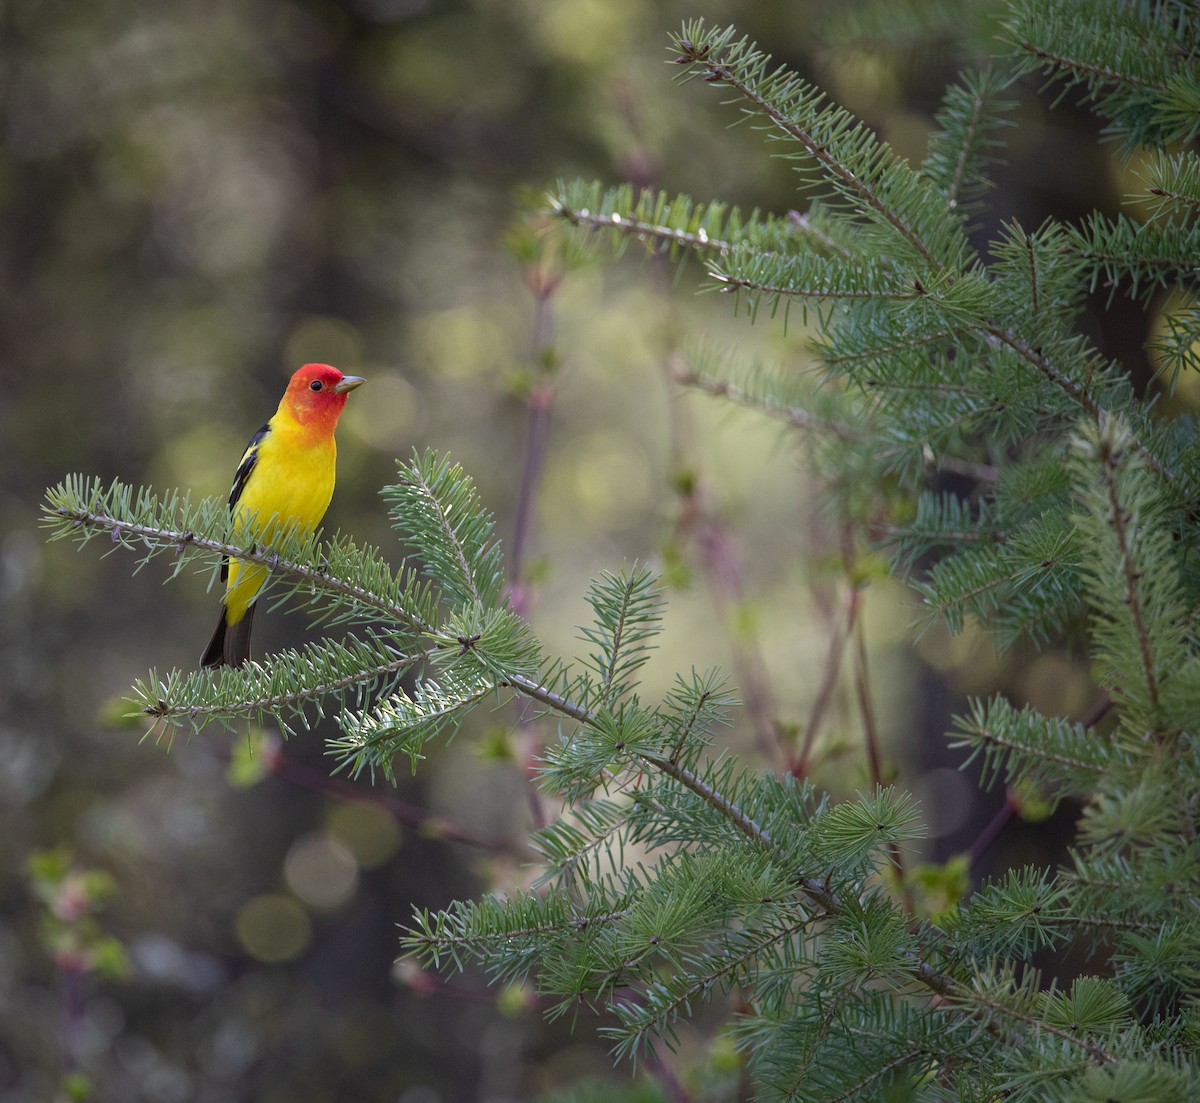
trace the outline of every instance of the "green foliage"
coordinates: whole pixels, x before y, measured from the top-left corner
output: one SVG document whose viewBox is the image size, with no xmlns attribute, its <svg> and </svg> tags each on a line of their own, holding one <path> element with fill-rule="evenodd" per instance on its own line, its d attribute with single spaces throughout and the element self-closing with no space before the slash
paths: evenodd
<svg viewBox="0 0 1200 1103">
<path fill-rule="evenodd" d="M 27 870 L 35 895 L 44 908 L 41 927 L 41 942 L 63 974 L 94 975 L 115 979 L 127 977 L 130 968 L 124 945 L 116 938 L 104 932 L 97 917 L 104 910 L 116 887 L 113 878 L 104 871 L 79 868 L 63 849 L 33 853 L 27 861 Z"/>
<path fill-rule="evenodd" d="M 636 565 L 593 582 L 581 659 L 550 657 L 508 601 L 491 518 L 462 470 L 432 453 L 412 458 L 384 492 L 394 530 L 421 563 L 393 571 L 379 553 L 337 536 L 326 546 L 284 535 L 270 549 L 239 546 L 220 507 L 74 477 L 49 492 L 45 515 L 53 538 L 106 539 L 147 561 L 170 556 L 172 578 L 194 561 L 210 572 L 225 554 L 260 562 L 323 623 L 350 625 L 353 634 L 218 675 L 172 673 L 138 683 L 135 700 L 160 731 L 268 717 L 302 728 L 336 706 L 339 733 L 328 742 L 338 768 L 394 780 L 397 757 L 413 765 L 480 702 L 520 698 L 557 727 L 536 769 L 541 793 L 563 806 L 534 836 L 538 886 L 417 912 L 403 944 L 424 966 L 449 971 L 479 966 L 499 985 L 530 985 L 553 1017 L 596 1010 L 616 1056 L 635 1058 L 676 1046 L 703 1009 L 721 1008 L 760 1099 L 1182 1099 L 1200 1096 L 1197 1038 L 1200 746 L 1196 482 L 1200 456 L 1190 424 L 1171 424 L 1137 394 L 1126 367 L 1102 355 L 1079 324 L 1086 296 L 1102 281 L 1140 301 L 1168 288 L 1186 305 L 1168 320 L 1166 363 L 1184 371 L 1195 326 L 1197 186 L 1194 154 L 1166 148 L 1196 138 L 1200 99 L 1192 13 L 1184 5 L 1062 2 L 1011 5 L 1005 31 L 1015 50 L 1004 72 L 965 75 L 946 95 L 926 162 L 916 169 L 852 116 L 734 32 L 691 23 L 673 41 L 684 76 L 720 88 L 793 164 L 813 200 L 807 211 L 779 218 L 625 187 L 561 185 L 546 205 L 574 233 L 703 261 L 710 282 L 750 313 L 796 309 L 811 327 L 820 377 L 697 356 L 682 382 L 782 421 L 823 442 L 813 452 L 839 522 L 858 540 L 881 535 L 923 603 L 921 622 L 962 630 L 970 618 L 1003 646 L 1048 647 L 1071 633 L 1087 647 L 1106 705 L 1088 725 L 995 698 L 971 703 L 954 736 L 991 781 L 1083 803 L 1068 869 L 1014 869 L 963 898 L 961 869 L 923 879 L 948 898 L 924 920 L 911 912 L 897 867 L 922 830 L 912 798 L 884 784 L 837 803 L 791 772 L 746 768 L 716 740 L 735 702 L 720 673 L 690 671 L 652 701 L 639 681 L 662 624 L 663 598 L 654 573 Z M 1080 227 L 999 222 L 985 249 L 976 232 L 1019 74 L 1036 68 L 1080 91 L 1130 147 L 1151 144 L 1149 224 L 1097 215 Z M 1082 973 L 1067 984 L 1036 971 L 1033 954 L 1077 949 Z"/>
<path fill-rule="evenodd" d="M 1190 5 L 1146 1 L 1131 3 L 1093 3 L 1086 0 L 1024 0 L 1011 4 L 1004 34 L 1014 46 L 1017 71 L 1045 73 L 1049 81 L 1084 90 L 1095 111 L 1109 121 L 1111 132 L 1122 137 L 1127 151 L 1142 146 L 1161 149 L 1174 142 L 1192 142 L 1200 132 L 1200 79 L 1194 55 L 1181 45 L 1194 40 L 1197 29 L 1196 15 Z"/>
</svg>

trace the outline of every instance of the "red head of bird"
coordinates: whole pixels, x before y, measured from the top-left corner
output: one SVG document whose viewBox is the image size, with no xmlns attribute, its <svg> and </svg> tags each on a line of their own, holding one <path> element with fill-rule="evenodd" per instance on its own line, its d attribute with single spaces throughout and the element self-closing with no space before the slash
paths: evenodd
<svg viewBox="0 0 1200 1103">
<path fill-rule="evenodd" d="M 303 366 L 295 372 L 280 403 L 280 412 L 285 413 L 296 422 L 320 435 L 331 434 L 346 403 L 348 392 L 363 383 L 362 377 L 344 375 L 341 371 L 331 365 L 311 363 Z"/>
</svg>

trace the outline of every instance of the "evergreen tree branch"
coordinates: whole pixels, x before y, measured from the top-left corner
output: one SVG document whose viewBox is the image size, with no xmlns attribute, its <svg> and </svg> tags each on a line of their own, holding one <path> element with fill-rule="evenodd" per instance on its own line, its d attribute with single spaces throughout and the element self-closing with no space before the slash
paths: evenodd
<svg viewBox="0 0 1200 1103">
<path fill-rule="evenodd" d="M 1160 150 L 1155 152 L 1152 162 L 1144 172 L 1148 194 L 1153 197 L 1152 214 L 1158 218 L 1178 213 L 1183 216 L 1194 218 L 1200 215 L 1200 156 L 1194 151 L 1188 150 L 1173 154 Z"/>
<path fill-rule="evenodd" d="M 598 717 L 597 713 L 572 700 L 568 697 L 556 692 L 537 680 L 523 675 L 511 675 L 500 684 L 513 688 L 550 709 L 582 724 L 594 723 Z"/>
<path fill-rule="evenodd" d="M 950 746 L 971 749 L 964 766 L 978 757 L 983 759 L 982 783 L 986 785 L 1000 777 L 1010 786 L 1020 779 L 1080 793 L 1087 793 L 1107 771 L 1124 761 L 1126 754 L 1105 741 L 1089 738 L 1085 726 L 1057 717 L 1046 717 L 1029 707 L 1018 709 L 999 695 L 988 701 L 972 700 L 970 717 L 954 717 L 955 734 L 962 736 Z"/>
<path fill-rule="evenodd" d="M 848 197 L 890 228 L 923 260 L 931 272 L 940 274 L 945 267 L 929 247 L 920 228 L 903 217 L 887 187 L 902 170 L 890 151 L 874 143 L 848 114 L 835 108 L 822 109 L 822 95 L 780 70 L 769 76 L 764 75 L 770 60 L 743 40 L 735 43 L 733 28 L 714 34 L 697 21 L 674 38 L 681 55 L 677 60 L 710 83 L 727 85 L 786 136 L 797 142 Z"/>
<path fill-rule="evenodd" d="M 1195 372 L 1200 371 L 1200 300 L 1192 299 L 1182 308 L 1165 316 L 1166 332 L 1148 344 L 1148 349 L 1158 355 L 1161 374 L 1169 377 L 1171 390 L 1174 390 L 1181 372 L 1188 371 Z"/>
<path fill-rule="evenodd" d="M 1109 514 L 1117 544 L 1124 584 L 1124 602 L 1132 618 L 1142 670 L 1151 706 L 1157 712 L 1161 706 L 1159 683 L 1147 627 L 1140 587 L 1141 574 L 1134 557 L 1129 526 L 1132 517 L 1119 497 L 1117 474 L 1122 458 L 1119 451 L 1109 447 L 1108 442 L 1102 441 L 1099 450 L 1099 458 L 1106 468 L 1103 477 L 1110 507 Z"/>
<path fill-rule="evenodd" d="M 289 576 L 297 585 L 410 630 L 446 647 L 457 642 L 435 627 L 431 597 L 411 580 L 403 585 L 379 559 L 347 542 L 333 541 L 326 554 L 338 556 L 343 573 L 352 559 L 359 574 L 384 584 L 376 591 L 326 569 L 315 537 L 299 537 L 294 530 L 276 534 L 270 546 L 229 541 L 231 524 L 225 502 L 209 498 L 195 506 L 173 494 L 160 501 L 149 488 L 135 489 L 118 481 L 103 489 L 99 479 L 71 478 L 48 491 L 43 516 L 53 539 L 71 538 L 82 544 L 99 534 L 107 534 L 113 546 L 142 551 L 139 567 L 160 555 L 173 556 L 172 578 L 199 555 L 210 561 L 214 570 L 223 559 L 236 558 L 268 567 L 273 574 Z M 251 537 L 268 525 L 255 523 L 246 530 Z"/>
<path fill-rule="evenodd" d="M 500 546 L 494 537 L 494 518 L 481 506 L 476 489 L 459 466 L 429 450 L 407 464 L 397 463 L 397 482 L 384 488 L 383 495 L 388 504 L 395 528 L 421 548 L 426 573 L 437 579 L 444 594 L 460 605 L 492 610 L 502 605 L 504 588 Z"/>
<path fill-rule="evenodd" d="M 867 432 L 856 426 L 816 414 L 807 406 L 778 404 L 770 395 L 758 393 L 743 384 L 713 377 L 680 360 L 671 368 L 671 378 L 681 385 L 695 389 L 711 396 L 725 398 L 738 405 L 757 410 L 803 431 L 831 435 L 842 441 L 862 441 L 868 438 Z"/>
<path fill-rule="evenodd" d="M 668 757 L 648 752 L 637 752 L 637 760 L 669 777 L 711 807 L 745 837 L 775 856 L 786 860 L 786 854 L 781 851 L 769 832 L 719 790 L 710 785 L 695 773 Z M 583 723 L 593 723 L 597 717 L 589 711 L 529 680 L 522 679 L 511 684 L 549 707 Z M 906 951 L 901 956 L 910 972 L 920 983 L 942 996 L 956 990 L 957 983 L 951 975 L 940 971 L 911 951 Z M 829 915 L 842 914 L 844 906 L 829 882 L 803 876 L 797 879 L 797 885 L 810 900 Z"/>
<path fill-rule="evenodd" d="M 954 340 L 959 335 L 955 329 L 944 328 L 933 332 L 910 335 L 898 335 L 881 343 L 864 344 L 856 347 L 846 344 L 844 339 L 839 341 L 836 352 L 830 348 L 822 349 L 822 361 L 832 367 L 841 368 L 860 363 L 896 362 L 909 353 L 925 349 L 934 350 Z M 891 386 L 905 385 L 915 390 L 927 390 L 947 393 L 968 392 L 974 389 L 965 383 L 940 380 L 935 382 L 923 381 L 906 382 L 900 381 L 888 381 Z M 872 339 L 876 339 L 876 334 L 869 334 Z"/>
<path fill-rule="evenodd" d="M 1113 220 L 1099 213 L 1092 213 L 1082 225 L 1071 230 L 1066 245 L 1067 252 L 1085 264 L 1092 288 L 1105 287 L 1114 292 L 1124 282 L 1135 299 L 1147 301 L 1159 290 L 1183 289 L 1194 293 L 1197 282 L 1197 264 L 1194 258 L 1200 254 L 1200 222 L 1179 219 L 1139 222 L 1122 213 Z"/>
<path fill-rule="evenodd" d="M 614 1001 L 612 1008 L 619 1020 L 620 1026 L 602 1029 L 602 1033 L 617 1040 L 615 1056 L 622 1058 L 630 1056 L 640 1048 L 650 1049 L 648 1041 L 650 1035 L 664 1036 L 671 1033 L 673 1023 L 696 1003 L 708 1000 L 715 989 L 727 990 L 744 977 L 754 959 L 768 950 L 804 932 L 813 922 L 812 915 L 803 914 L 756 930 L 728 932 L 715 949 L 709 951 L 690 969 L 653 982 L 640 995 L 640 1001 L 634 997 Z"/>
<path fill-rule="evenodd" d="M 1010 5 L 1004 33 L 1014 48 L 1013 61 L 1018 72 L 1043 71 L 1050 81 L 1084 88 L 1095 109 L 1113 122 L 1112 129 L 1124 133 L 1129 153 L 1139 145 L 1164 147 L 1172 143 L 1190 144 L 1200 131 L 1197 107 L 1200 103 L 1200 71 L 1193 48 L 1185 43 L 1194 35 L 1194 16 L 1187 12 L 1188 5 L 1133 4 L 1117 2 L 1090 3 L 1085 0 L 1014 0 Z"/>
<path fill-rule="evenodd" d="M 561 183 L 545 197 L 549 213 L 571 225 L 598 234 L 608 232 L 620 252 L 631 240 L 640 242 L 653 252 L 666 252 L 674 259 L 685 250 L 704 256 L 729 252 L 739 247 L 751 247 L 763 253 L 786 255 L 796 253 L 796 237 L 821 243 L 822 248 L 838 249 L 832 237 L 817 227 L 816 211 L 800 218 L 763 215 L 756 211 L 746 214 L 738 208 L 721 203 L 698 204 L 686 195 L 671 196 L 667 193 L 646 188 L 635 190 L 629 183 L 604 190 L 596 183 L 577 182 Z"/>
<path fill-rule="evenodd" d="M 747 838 L 776 854 L 780 853 L 769 833 L 729 799 L 682 765 L 675 758 L 640 752 L 638 759 L 669 777 L 696 795 L 713 808 Z M 818 882 L 812 882 L 813 890 L 820 898 L 816 901 L 825 907 L 825 902 L 833 898 Z"/>
<path fill-rule="evenodd" d="M 935 120 L 942 127 L 931 142 L 931 150 L 923 171 L 944 189 L 947 208 L 951 213 L 958 212 L 969 204 L 973 194 L 981 192 L 990 182 L 983 179 L 982 170 L 990 159 L 990 151 L 999 144 L 990 134 L 999 124 L 999 116 L 1014 106 L 1014 102 L 1000 99 L 1000 95 L 1009 83 L 992 72 L 969 75 L 949 90 L 945 104 Z"/>
<path fill-rule="evenodd" d="M 290 716 L 309 727 L 307 709 L 313 705 L 321 715 L 320 702 L 328 698 L 345 698 L 352 689 L 364 701 L 368 691 L 391 690 L 405 673 L 436 656 L 439 646 L 403 655 L 384 640 L 349 640 L 341 644 L 330 640 L 295 651 L 287 651 L 239 669 L 223 668 L 215 675 L 202 670 L 183 675 L 174 670 L 163 680 L 152 672 L 146 680 L 139 679 L 134 685 L 134 701 L 154 722 L 153 733 L 162 725 L 173 731 L 186 726 L 195 732 L 214 719 L 229 727 L 230 720 Z"/>
<path fill-rule="evenodd" d="M 599 678 L 595 696 L 599 705 L 607 706 L 627 695 L 636 671 L 649 659 L 650 639 L 658 632 L 661 619 L 662 594 L 652 573 L 645 568 L 635 565 L 632 569 L 617 575 L 606 574 L 589 588 L 588 600 L 595 614 L 595 628 L 581 628 L 582 637 L 600 649 L 590 656 L 589 665 Z"/>
<path fill-rule="evenodd" d="M 1177 540 L 1173 522 L 1164 516 L 1157 486 L 1147 476 L 1145 461 L 1130 446 L 1132 437 L 1123 421 L 1110 418 L 1097 427 L 1088 427 L 1077 440 L 1073 460 L 1078 477 L 1076 524 L 1091 538 L 1085 542 L 1087 572 L 1093 583 L 1088 596 L 1094 611 L 1095 657 L 1124 709 L 1124 721 L 1162 738 L 1175 727 L 1164 722 L 1164 693 L 1184 685 L 1190 671 L 1187 614 L 1173 551 Z"/>
<path fill-rule="evenodd" d="M 1087 1055 L 1091 1060 L 1101 1064 L 1113 1064 L 1118 1058 L 1098 1043 L 1069 1030 L 1047 1022 L 1045 1017 L 1023 1007 L 1020 1002 L 997 996 L 989 996 L 985 985 L 977 985 L 967 989 L 960 989 L 951 998 L 968 1004 L 990 1015 L 993 1022 L 1011 1021 L 1029 1028 L 1036 1034 L 1046 1034 Z M 1010 1039 L 1010 1045 L 1018 1049 L 1028 1044 L 1025 1040 Z"/>
<path fill-rule="evenodd" d="M 1091 395 L 1086 387 L 1057 366 L 1041 351 L 1033 347 L 1020 335 L 1010 328 L 989 323 L 983 328 L 985 332 L 1011 349 L 1024 361 L 1033 367 L 1046 379 L 1069 396 L 1097 423 L 1111 413 Z M 1145 442 L 1135 439 L 1133 444 L 1143 456 L 1154 472 L 1167 482 L 1175 482 L 1175 475 Z"/>
<path fill-rule="evenodd" d="M 926 294 L 924 283 L 896 267 L 890 258 L 869 255 L 860 245 L 851 265 L 843 260 L 809 253 L 789 255 L 772 254 L 742 247 L 706 261 L 706 270 L 716 286 L 724 293 L 744 293 L 753 312 L 762 299 L 771 300 L 774 308 L 786 300 L 805 300 L 825 305 L 838 304 L 846 305 L 883 303 L 899 306 L 921 302 Z M 949 295 L 938 301 L 944 306 L 952 301 Z"/>
<path fill-rule="evenodd" d="M 525 977 L 545 951 L 544 939 L 572 936 L 624 920 L 629 914 L 628 907 L 609 909 L 587 905 L 577 909 L 561 897 L 522 893 L 505 900 L 490 895 L 477 902 L 459 902 L 445 911 L 434 913 L 419 909 L 414 912 L 414 926 L 407 930 L 401 945 L 424 964 L 440 969 L 447 962 L 461 972 L 467 960 L 490 961 L 495 950 L 521 946 L 524 950 L 518 963 L 505 968 L 504 977 L 514 980 Z"/>
<path fill-rule="evenodd" d="M 545 868 L 538 878 L 536 885 L 559 882 L 569 887 L 602 879 L 602 867 L 607 857 L 610 874 L 618 874 L 629 820 L 633 812 L 633 801 L 647 799 L 641 794 L 634 794 L 630 802 L 594 798 L 579 802 L 571 808 L 569 820 L 566 814 L 540 828 L 532 835 L 531 846 L 543 861 Z"/>
<path fill-rule="evenodd" d="M 549 198 L 550 210 L 573 225 L 596 231 L 616 229 L 641 241 L 652 240 L 664 246 L 684 246 L 692 250 L 723 252 L 733 248 L 733 242 L 711 237 L 703 227 L 692 230 L 680 229 L 668 225 L 650 222 L 636 217 L 593 210 L 588 207 L 574 208 L 555 196 Z"/>
<path fill-rule="evenodd" d="M 813 242 L 817 247 L 818 251 L 839 257 L 844 260 L 854 260 L 854 254 L 845 242 L 837 239 L 829 230 L 823 226 L 817 214 L 820 209 L 818 202 L 814 200 L 808 211 L 802 212 L 791 210 L 787 212 L 788 219 L 800 234 L 802 239 Z"/>
<path fill-rule="evenodd" d="M 1038 61 L 1045 63 L 1049 70 L 1068 71 L 1079 79 L 1092 85 L 1107 84 L 1117 87 L 1135 87 L 1153 90 L 1162 93 L 1168 91 L 1165 80 L 1138 71 L 1132 66 L 1123 68 L 1101 64 L 1081 55 L 1066 51 L 1059 51 L 1026 38 L 1018 38 L 1013 45 Z"/>
</svg>

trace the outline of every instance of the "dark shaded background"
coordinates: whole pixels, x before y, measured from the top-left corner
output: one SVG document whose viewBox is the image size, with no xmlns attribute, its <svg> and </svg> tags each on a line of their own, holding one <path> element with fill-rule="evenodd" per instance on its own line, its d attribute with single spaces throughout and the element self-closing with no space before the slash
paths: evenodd
<svg viewBox="0 0 1200 1103">
<path fill-rule="evenodd" d="M 163 569 L 44 543 L 36 522 L 42 490 L 73 470 L 223 496 L 244 440 L 271 413 L 289 373 L 304 360 L 327 360 L 370 381 L 352 397 L 340 431 L 339 487 L 326 525 L 393 548 L 376 493 L 413 447 L 447 450 L 471 473 L 509 541 L 526 437 L 526 387 L 545 358 L 524 266 L 510 244 L 527 195 L 560 176 L 631 180 L 781 211 L 802 203 L 789 169 L 703 85 L 674 86 L 666 35 L 688 16 L 733 23 L 865 117 L 904 153 L 919 160 L 939 94 L 960 60 L 945 42 L 917 63 L 906 52 L 831 54 L 821 48 L 819 3 L 658 3 L 642 0 L 363 0 L 356 3 L 14 0 L 0 14 L 0 447 L 0 1102 L 52 1099 L 68 1053 L 105 1101 L 522 1100 L 593 1075 L 618 1078 L 586 1014 L 575 1029 L 544 1026 L 529 993 L 494 993 L 474 976 L 447 985 L 392 962 L 410 909 L 525 881 L 520 848 L 530 813 L 510 714 L 486 715 L 395 793 L 330 785 L 320 732 L 257 748 L 258 783 L 236 785 L 228 767 L 262 734 L 208 732 L 169 752 L 116 725 L 122 693 L 149 668 L 192 667 L 211 630 L 217 600 L 197 575 L 162 588 Z M 800 452 L 773 427 L 672 389 L 663 370 L 671 351 L 695 339 L 805 364 L 802 327 L 735 319 L 723 300 L 694 296 L 695 264 L 673 285 L 665 267 L 631 263 L 575 268 L 549 303 L 556 390 L 542 490 L 531 535 L 532 618 L 551 650 L 572 651 L 587 578 L 633 557 L 674 563 L 671 613 L 648 693 L 682 670 L 759 656 L 780 718 L 799 725 L 808 714 L 839 605 L 835 536 Z M 881 581 L 869 594 L 873 687 L 888 748 L 928 806 L 936 854 L 967 845 L 1001 796 L 977 796 L 939 740 L 963 694 L 1002 687 L 1051 711 L 1085 712 L 1092 698 L 1086 670 L 1068 650 L 996 658 L 973 632 L 952 642 L 932 633 L 914 650 L 902 589 Z M 1068 216 L 1129 191 L 1087 117 L 1067 105 L 1050 118 L 1031 96 L 997 195 L 997 217 Z M 124 944 L 132 968 L 123 980 L 94 977 L 72 990 L 44 944 L 25 866 L 29 854 L 57 846 L 115 880 L 101 927 Z M 680 510 L 671 481 L 683 464 L 700 478 L 712 519 L 728 528 L 747 599 L 727 617 L 717 609 L 694 548 L 674 537 Z M 831 746 L 819 779 L 845 792 L 865 782 L 849 694 L 839 693 L 826 729 Z M 304 639 L 303 618 L 261 614 L 256 644 L 267 651 Z M 449 843 L 411 821 L 428 812 L 485 845 Z M 1143 320 L 1124 317 L 1112 329 L 1137 369 Z M 1017 840 L 1026 858 L 1053 860 L 1053 835 L 1040 828 Z M 702 1034 L 683 1030 L 679 1070 L 699 1055 Z M 743 723 L 731 742 L 753 758 L 753 738 Z"/>
</svg>

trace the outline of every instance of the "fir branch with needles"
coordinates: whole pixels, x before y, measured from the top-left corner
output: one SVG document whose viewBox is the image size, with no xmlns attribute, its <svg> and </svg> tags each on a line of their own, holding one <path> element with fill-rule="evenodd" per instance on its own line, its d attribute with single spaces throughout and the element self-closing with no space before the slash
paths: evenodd
<svg viewBox="0 0 1200 1103">
<path fill-rule="evenodd" d="M 1053 802 L 1084 797 L 1077 873 L 1028 870 L 981 890 L 938 935 L 926 931 L 919 950 L 886 939 L 889 919 L 873 919 L 880 957 L 840 925 L 873 898 L 838 881 L 853 865 L 807 884 L 828 922 L 803 927 L 802 944 L 836 946 L 837 975 L 908 960 L 913 976 L 948 998 L 936 1011 L 894 999 L 871 1004 L 814 981 L 815 959 L 789 955 L 790 976 L 807 975 L 805 1007 L 817 1009 L 806 1035 L 798 1007 L 746 1013 L 739 1030 L 761 1082 L 785 1098 L 854 1099 L 871 1084 L 921 1083 L 925 1015 L 959 1045 L 931 1078 L 948 1098 L 967 1084 L 1024 1098 L 1099 1076 L 1194 1087 L 1198 1072 L 1176 1049 L 1167 1057 L 1146 1034 L 1113 1049 L 1095 1035 L 1137 1019 L 1136 1005 L 1171 1008 L 1188 988 L 1178 902 L 1164 908 L 1162 858 L 1195 890 L 1194 789 L 1178 785 L 1162 800 L 1158 747 L 1181 738 L 1200 696 L 1194 626 L 1184 596 L 1198 586 L 1189 551 L 1200 536 L 1192 504 L 1200 457 L 1188 424 L 1168 425 L 1135 395 L 1126 366 L 1102 357 L 1078 329 L 1086 296 L 1101 284 L 1145 302 L 1164 289 L 1179 295 L 1157 344 L 1172 375 L 1191 368 L 1195 295 L 1195 153 L 1164 148 L 1193 138 L 1198 76 L 1184 8 L 1058 0 L 1053 5 L 1011 3 L 1006 32 L 1015 47 L 1007 66 L 964 76 L 947 92 L 925 164 L 913 170 L 852 117 L 734 31 L 689 22 L 672 43 L 687 74 L 729 93 L 730 102 L 789 150 L 805 186 L 817 193 L 810 210 L 742 218 L 730 204 L 583 183 L 563 186 L 549 198 L 551 213 L 621 253 L 632 240 L 679 258 L 691 251 L 753 321 L 799 303 L 818 363 L 812 386 L 792 365 L 767 367 L 699 351 L 673 373 L 678 383 L 801 429 L 838 508 L 879 508 L 887 492 L 864 493 L 864 481 L 894 478 L 913 503 L 913 515 L 883 530 L 898 572 L 910 576 L 925 604 L 924 625 L 982 626 L 1000 646 L 1051 647 L 1068 634 L 1084 633 L 1110 695 L 1105 732 L 999 699 L 974 703 L 955 736 L 1010 785 L 1040 790 Z M 1036 230 L 1003 221 L 985 254 L 972 246 L 988 198 L 988 169 L 1002 155 L 1020 75 L 1035 68 L 1080 89 L 1130 143 L 1154 146 L 1146 171 L 1149 223 L 1097 215 L 1074 228 L 1050 220 Z M 783 849 L 801 869 L 848 861 L 854 847 L 846 836 L 824 850 L 817 823 L 797 807 L 803 846 L 728 771 L 690 795 L 721 816 L 731 811 L 706 797 L 709 788 L 731 798 L 748 818 L 729 820 L 749 842 Z M 585 771 L 637 795 L 592 822 L 599 834 L 563 837 L 564 856 L 637 828 L 659 841 L 681 839 L 659 823 L 679 805 L 670 792 L 596 769 L 604 753 L 593 743 Z M 640 1025 L 671 1038 L 678 1011 L 713 990 L 697 961 L 621 1004 L 614 1036 L 623 1054 L 645 1044 Z M 1128 970 L 1116 983 L 1088 981 L 1065 994 L 1018 973 L 1013 963 L 1073 940 L 1109 953 L 1101 931 L 1118 932 Z M 883 1038 L 885 1021 L 903 1022 L 894 1064 L 839 1048 L 850 1020 L 867 1036 Z M 1095 889 L 1104 862 L 1137 853 L 1147 872 L 1109 902 Z M 929 490 L 930 472 L 958 473 L 974 485 L 965 494 Z M 1163 967 L 1131 964 L 1150 947 L 1148 931 L 1158 931 Z M 638 746 L 637 761 L 661 769 L 671 761 Z M 892 5 L 869 11 L 867 20 L 912 16 Z M 578 775 L 563 791 L 585 797 L 590 789 Z M 873 442 L 873 470 L 860 464 L 863 442 Z M 755 992 L 779 992 L 761 972 Z"/>
<path fill-rule="evenodd" d="M 653 570 L 638 564 L 602 573 L 590 586 L 577 654 L 552 654 L 510 601 L 494 521 L 465 471 L 433 452 L 404 461 L 382 496 L 398 542 L 414 556 L 397 567 L 346 537 L 276 536 L 268 548 L 234 532 L 224 504 L 73 476 L 48 492 L 43 514 L 49 537 L 133 555 L 134 568 L 214 575 L 230 555 L 268 567 L 275 598 L 344 633 L 221 674 L 155 673 L 137 683 L 132 700 L 158 736 L 272 717 L 288 734 L 331 720 L 334 769 L 395 783 L 399 761 L 414 769 L 483 705 L 521 701 L 523 722 L 544 724 L 534 777 L 540 809 L 562 809 L 532 833 L 536 885 L 415 912 L 402 947 L 434 970 L 482 969 L 494 983 L 532 985 L 550 1017 L 593 1009 L 616 1055 L 641 1060 L 703 1033 L 701 1011 L 721 1024 L 759 1098 L 828 1102 L 871 1098 L 1057 1100 L 1200 1097 L 1195 1045 L 1200 955 L 1200 634 L 1197 630 L 1200 450 L 1192 423 L 1141 395 L 1128 366 L 1100 353 L 1083 324 L 1088 295 L 1102 285 L 1126 289 L 1137 306 L 1170 291 L 1159 342 L 1170 371 L 1194 367 L 1198 178 L 1194 142 L 1200 110 L 1194 15 L 1184 4 L 1012 0 L 1003 27 L 1013 50 L 984 73 L 964 72 L 945 95 L 923 163 L 911 164 L 843 108 L 733 30 L 691 21 L 671 41 L 682 75 L 718 89 L 795 164 L 805 201 L 776 215 L 655 191 L 585 182 L 557 186 L 545 207 L 572 240 L 701 261 L 709 284 L 752 320 L 795 309 L 810 340 L 803 359 L 790 346 L 775 365 L 701 348 L 673 361 L 676 383 L 795 433 L 836 525 L 849 601 L 837 616 L 802 751 L 777 772 L 744 762 L 724 745 L 737 699 L 719 670 L 686 670 L 656 694 L 642 680 L 666 624 L 665 589 Z M 889 776 L 867 673 L 861 609 L 877 547 L 920 599 L 919 627 L 983 633 L 998 648 L 1081 656 L 1095 676 L 1088 718 L 999 695 L 969 702 L 950 735 L 953 750 L 1007 787 L 1006 806 L 959 864 L 964 870 L 1022 808 L 1073 810 L 1075 843 L 1058 867 L 1027 865 L 951 890 L 937 909 L 916 903 L 908 851 L 924 834 L 921 809 Z M 992 177 L 1030 71 L 1077 90 L 1131 148 L 1147 145 L 1140 208 L 1031 229 L 988 207 Z M 853 665 L 855 727 L 870 755 L 870 787 L 837 801 L 811 779 L 841 665 Z M 952 30 L 945 6 L 923 13 L 906 3 L 895 18 Z M 1049 953 L 1075 952 L 1070 982 L 1035 967 Z M 863 29 L 886 17 L 883 4 L 869 6 Z"/>
</svg>

